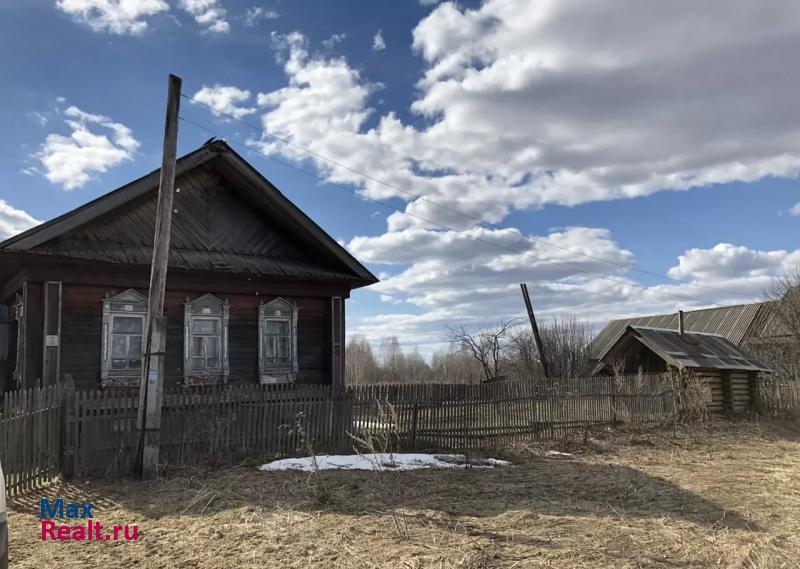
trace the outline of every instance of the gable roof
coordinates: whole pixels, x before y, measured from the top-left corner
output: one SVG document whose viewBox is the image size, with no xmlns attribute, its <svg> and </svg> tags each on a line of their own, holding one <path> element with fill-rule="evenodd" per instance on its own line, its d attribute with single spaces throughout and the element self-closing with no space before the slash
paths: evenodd
<svg viewBox="0 0 800 569">
<path fill-rule="evenodd" d="M 606 352 L 603 357 L 623 348 L 629 341 L 638 341 L 649 349 L 671 366 L 681 369 L 715 369 L 735 371 L 762 371 L 767 372 L 771 370 L 721 335 L 705 333 L 685 333 L 681 335 L 677 330 L 628 325 L 622 334 Z M 601 371 L 606 365 L 605 360 L 600 360 L 593 373 Z"/>
<path fill-rule="evenodd" d="M 179 159 L 176 164 L 176 187 L 180 187 L 178 180 L 205 175 L 211 188 L 203 188 L 203 195 L 198 197 L 191 187 L 176 196 L 176 207 L 181 203 L 188 209 L 185 217 L 173 216 L 173 230 L 169 266 L 183 269 L 217 271 L 285 277 L 348 281 L 353 286 L 364 286 L 378 282 L 377 278 L 229 146 L 220 140 L 205 145 Z M 73 210 L 0 243 L 0 251 L 52 255 L 74 259 L 149 265 L 152 254 L 152 232 L 146 231 L 155 218 L 148 201 L 154 203 L 160 173 L 158 169 L 142 177 Z M 228 227 L 215 229 L 198 206 L 198 200 L 206 200 L 205 208 L 232 221 L 233 231 Z M 194 227 L 180 227 L 191 215 L 200 216 L 201 222 Z M 207 177 L 211 170 L 225 179 L 225 188 L 213 187 L 220 182 Z M 123 240 L 114 237 L 121 225 L 131 238 Z M 239 243 L 232 247 L 230 233 L 238 232 Z M 257 220 L 243 230 L 239 220 Z M 211 202 L 217 194 L 225 196 L 227 201 Z M 258 221 L 259 216 L 269 216 L 270 224 Z M 298 244 L 286 244 L 289 233 Z M 227 198 L 236 193 L 235 201 Z"/>
<path fill-rule="evenodd" d="M 752 303 L 688 311 L 684 311 L 684 330 L 692 332 L 721 335 L 735 345 L 739 346 L 752 330 L 756 319 L 764 309 L 764 303 Z M 678 315 L 674 313 L 667 314 L 640 316 L 610 321 L 591 342 L 590 352 L 593 359 L 602 359 L 630 325 L 676 330 L 678 326 Z"/>
</svg>

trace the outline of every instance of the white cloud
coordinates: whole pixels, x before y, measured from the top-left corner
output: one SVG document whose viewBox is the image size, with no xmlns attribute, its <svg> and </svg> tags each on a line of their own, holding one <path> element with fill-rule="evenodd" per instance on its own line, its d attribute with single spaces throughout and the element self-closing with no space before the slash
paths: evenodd
<svg viewBox="0 0 800 569">
<path fill-rule="evenodd" d="M 328 39 L 321 42 L 325 48 L 330 50 L 334 48 L 337 43 L 340 43 L 346 39 L 346 33 L 336 33 L 331 35 Z"/>
<path fill-rule="evenodd" d="M 375 35 L 373 39 L 373 43 L 372 48 L 375 51 L 381 51 L 386 49 L 386 44 L 382 34 L 382 30 L 379 29 Z"/>
<path fill-rule="evenodd" d="M 257 109 L 254 107 L 244 107 L 240 105 L 250 100 L 252 94 L 247 90 L 243 90 L 233 86 L 226 86 L 219 84 L 211 86 L 204 86 L 194 94 L 193 98 L 213 108 L 233 116 L 239 118 L 255 113 Z M 219 112 L 212 110 L 211 112 L 216 116 L 223 116 Z"/>
<path fill-rule="evenodd" d="M 45 175 L 50 182 L 61 185 L 68 190 L 80 187 L 87 183 L 94 174 L 105 172 L 110 168 L 132 159 L 140 144 L 134 137 L 130 129 L 124 125 L 113 121 L 105 116 L 87 113 L 74 106 L 70 106 L 63 111 L 66 123 L 73 131 L 67 136 L 56 133 L 49 134 L 36 156 L 43 166 Z"/>
<path fill-rule="evenodd" d="M 718 283 L 722 287 L 732 279 L 747 277 L 770 277 L 786 268 L 787 259 L 791 263 L 791 256 L 786 250 L 763 251 L 750 249 L 744 246 L 737 246 L 726 243 L 720 243 L 710 249 L 693 248 L 678 257 L 678 264 L 670 269 L 668 274 L 672 277 L 682 279 L 690 278 L 694 281 L 713 283 Z"/>
<path fill-rule="evenodd" d="M 6 239 L 16 234 L 26 230 L 42 222 L 22 210 L 16 209 L 5 201 L 0 198 L 0 240 Z"/>
<path fill-rule="evenodd" d="M 788 210 L 788 214 L 795 216 L 800 216 L 800 202 L 796 204 Z"/>
<path fill-rule="evenodd" d="M 227 14 L 226 9 L 219 4 L 218 0 L 181 0 L 181 4 L 182 8 L 192 15 L 197 23 L 205 28 L 209 32 L 222 34 L 230 32 L 230 25 L 226 18 Z"/>
<path fill-rule="evenodd" d="M 146 30 L 148 25 L 147 18 L 170 9 L 165 0 L 56 0 L 56 7 L 76 20 L 89 26 L 95 32 L 105 32 L 121 35 L 140 35 Z"/>
<path fill-rule="evenodd" d="M 244 20 L 246 26 L 253 27 L 263 20 L 268 20 L 277 19 L 281 16 L 278 12 L 272 9 L 268 9 L 261 6 L 258 6 L 247 9 Z"/>
<path fill-rule="evenodd" d="M 764 6 L 699 4 L 688 9 L 655 0 L 610 2 L 487 0 L 474 10 L 449 2 L 439 4 L 413 31 L 413 44 L 425 67 L 411 111 L 419 119 L 412 124 L 392 112 L 378 116 L 369 99 L 379 88 L 343 58 L 316 53 L 301 33 L 275 36 L 288 85 L 256 95 L 264 129 L 313 152 L 317 157 L 268 137 L 251 142 L 262 151 L 313 164 L 328 181 L 354 186 L 363 196 L 380 200 L 400 198 L 405 211 L 388 216 L 385 235 L 356 238 L 349 245 L 362 258 L 403 266 L 375 288 L 415 309 L 412 314 L 382 314 L 360 324 L 363 333 L 385 334 L 391 326 L 414 334 L 430 332 L 457 316 L 475 321 L 522 313 L 516 288 L 519 281 L 528 280 L 543 310 L 609 316 L 748 300 L 739 296 L 696 286 L 712 275 L 690 250 L 671 272 L 694 282 L 640 287 L 621 268 L 557 250 L 548 251 L 551 259 L 570 265 L 570 270 L 498 249 L 483 256 L 470 231 L 490 241 L 516 239 L 514 247 L 535 249 L 537 256 L 552 248 L 526 235 L 475 228 L 482 223 L 499 224 L 513 211 L 644 196 L 663 190 L 683 190 L 723 182 L 756 180 L 768 176 L 797 176 L 800 171 L 800 118 L 795 100 L 800 84 L 793 55 L 800 47 L 800 4 L 786 0 Z M 726 282 L 716 285 L 757 296 L 772 269 L 757 263 L 780 256 L 773 252 L 752 252 L 748 266 L 746 253 L 734 253 Z M 571 247 L 595 253 L 598 249 L 624 264 L 633 262 L 602 229 L 572 228 L 537 239 L 568 239 Z M 580 268 L 613 276 L 615 282 L 585 274 Z M 411 259 L 406 251 L 413 249 L 425 258 Z M 350 169 L 336 166 L 318 156 L 348 165 Z"/>
</svg>

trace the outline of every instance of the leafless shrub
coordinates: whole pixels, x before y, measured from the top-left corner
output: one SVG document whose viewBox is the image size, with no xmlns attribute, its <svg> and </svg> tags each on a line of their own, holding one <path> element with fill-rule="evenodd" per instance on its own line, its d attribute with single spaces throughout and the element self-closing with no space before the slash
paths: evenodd
<svg viewBox="0 0 800 569">
<path fill-rule="evenodd" d="M 709 387 L 705 379 L 696 375 L 690 370 L 682 370 L 666 376 L 670 379 L 669 385 L 673 393 L 676 408 L 675 419 L 685 425 L 705 425 L 709 417 L 708 411 Z"/>
<path fill-rule="evenodd" d="M 354 449 L 356 453 L 363 457 L 368 454 L 372 468 L 375 493 L 380 496 L 392 519 L 394 527 L 399 537 L 409 539 L 409 527 L 408 518 L 404 510 L 398 508 L 401 490 L 397 479 L 391 476 L 387 476 L 387 472 L 391 470 L 394 462 L 392 455 L 399 450 L 400 435 L 397 429 L 398 419 L 395 407 L 388 401 L 381 402 L 376 400 L 376 412 L 373 420 L 366 424 L 359 434 L 348 433 L 354 443 Z"/>
<path fill-rule="evenodd" d="M 308 436 L 307 421 L 305 414 L 301 412 L 295 416 L 293 429 L 297 437 L 298 443 L 297 450 L 299 453 L 308 455 L 311 459 L 312 470 L 307 480 L 308 485 L 313 488 L 316 501 L 322 505 L 326 505 L 338 502 L 337 494 L 330 485 L 323 471 L 319 466 L 315 449 L 314 440 Z"/>
</svg>

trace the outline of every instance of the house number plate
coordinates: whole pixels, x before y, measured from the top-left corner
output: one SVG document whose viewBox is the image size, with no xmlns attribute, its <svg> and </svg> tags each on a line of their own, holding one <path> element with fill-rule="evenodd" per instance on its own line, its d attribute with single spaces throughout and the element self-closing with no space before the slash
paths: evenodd
<svg viewBox="0 0 800 569">
<path fill-rule="evenodd" d="M 45 342 L 46 347 L 55 347 L 59 346 L 59 336 L 57 335 L 46 335 Z"/>
</svg>

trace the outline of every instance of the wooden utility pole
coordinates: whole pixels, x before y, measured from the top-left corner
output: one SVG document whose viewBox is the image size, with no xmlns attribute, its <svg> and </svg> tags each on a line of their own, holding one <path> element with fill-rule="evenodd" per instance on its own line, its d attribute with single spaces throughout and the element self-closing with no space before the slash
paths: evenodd
<svg viewBox="0 0 800 569">
<path fill-rule="evenodd" d="M 548 366 L 543 346 L 536 321 L 526 282 L 520 284 L 523 297 L 525 303 L 533 334 L 545 378 L 550 378 L 549 373 Z"/>
<path fill-rule="evenodd" d="M 166 322 L 163 312 L 170 242 L 176 163 L 179 108 L 182 79 L 169 74 L 164 143 L 159 186 L 147 316 L 145 324 L 145 338 L 138 412 L 138 426 L 140 433 L 140 453 L 138 460 L 141 466 L 142 479 L 151 479 L 157 475 L 159 452 L 161 417 L 161 407 L 165 368 Z"/>
</svg>

